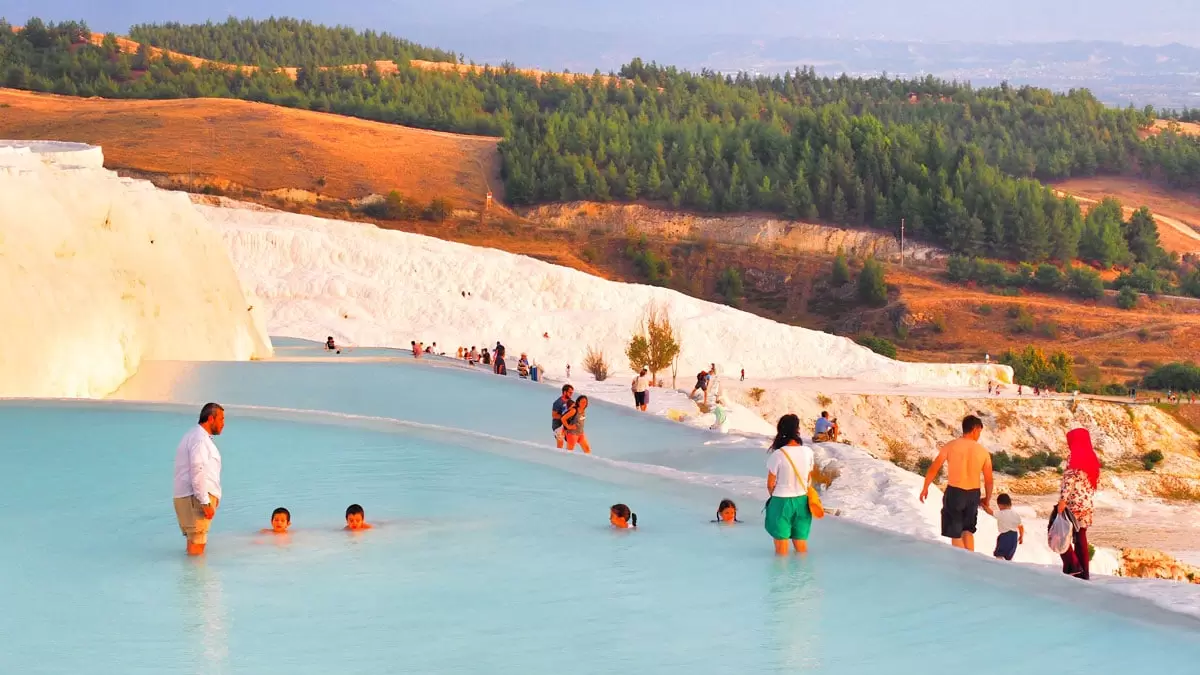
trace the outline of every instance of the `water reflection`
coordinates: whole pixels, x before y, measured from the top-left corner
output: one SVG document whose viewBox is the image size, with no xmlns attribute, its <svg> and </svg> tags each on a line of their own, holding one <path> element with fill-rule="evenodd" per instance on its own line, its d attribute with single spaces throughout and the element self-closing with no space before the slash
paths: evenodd
<svg viewBox="0 0 1200 675">
<path fill-rule="evenodd" d="M 179 610 L 188 659 L 193 665 L 193 672 L 204 675 L 227 672 L 229 663 L 229 635 L 228 616 L 223 597 L 223 590 L 219 573 L 204 557 L 196 559 L 185 559 L 181 567 L 179 581 Z"/>
<path fill-rule="evenodd" d="M 777 669 L 782 672 L 813 672 L 819 670 L 822 662 L 822 590 L 818 581 L 819 571 L 810 555 L 777 556 L 771 563 L 772 567 L 768 575 L 766 589 L 767 621 L 771 623 L 766 634 L 774 636 L 774 652 L 778 655 Z"/>
</svg>

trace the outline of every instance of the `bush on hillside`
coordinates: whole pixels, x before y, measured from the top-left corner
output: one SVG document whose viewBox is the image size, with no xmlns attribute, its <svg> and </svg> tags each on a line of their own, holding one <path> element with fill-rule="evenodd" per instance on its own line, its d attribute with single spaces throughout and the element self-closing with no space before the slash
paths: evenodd
<svg viewBox="0 0 1200 675">
<path fill-rule="evenodd" d="M 1156 271 L 1144 264 L 1137 264 L 1119 276 L 1114 283 L 1114 287 L 1122 290 L 1127 288 L 1151 295 L 1155 295 L 1162 292 L 1167 288 L 1168 284 Z"/>
<path fill-rule="evenodd" d="M 1090 268 L 1081 266 L 1072 266 L 1067 273 L 1066 285 L 1070 293 L 1079 297 L 1087 299 L 1098 299 L 1103 297 L 1104 289 L 1103 282 L 1098 272 Z"/>
<path fill-rule="evenodd" d="M 1021 288 L 1026 288 L 1032 284 L 1035 271 L 1032 265 L 1023 262 L 1019 264 L 1017 270 L 1007 277 L 1009 285 Z"/>
<path fill-rule="evenodd" d="M 1047 292 L 1057 291 L 1062 289 L 1063 283 L 1063 275 L 1059 268 L 1049 264 L 1042 264 L 1038 266 L 1034 276 L 1033 285 L 1040 290 Z"/>
<path fill-rule="evenodd" d="M 637 242 L 628 244 L 625 251 L 626 255 L 633 263 L 642 277 L 651 285 L 663 285 L 672 277 L 672 271 L 669 260 L 665 259 L 649 249 L 647 240 L 643 235 Z"/>
<path fill-rule="evenodd" d="M 1027 310 L 1022 307 L 1018 312 L 1012 324 L 1012 332 L 1018 334 L 1028 334 L 1033 332 L 1034 328 L 1034 320 L 1032 316 Z"/>
<path fill-rule="evenodd" d="M 1047 468 L 1056 468 L 1062 464 L 1063 457 L 1043 451 L 1034 453 L 1027 457 L 1022 457 L 1014 455 L 1009 455 L 1005 450 L 992 454 L 993 470 L 1009 475 L 1019 477 L 1031 472 L 1035 472 Z"/>
<path fill-rule="evenodd" d="M 879 307 L 887 304 L 887 285 L 883 265 L 871 257 L 865 261 L 863 268 L 859 275 L 857 289 L 858 298 L 863 303 L 870 306 Z"/>
<path fill-rule="evenodd" d="M 841 287 L 850 281 L 851 274 L 846 256 L 840 250 L 834 260 L 831 275 L 831 284 L 836 287 Z"/>
<path fill-rule="evenodd" d="M 1176 362 L 1167 364 L 1156 368 L 1143 379 L 1145 388 L 1164 391 L 1200 391 L 1200 367 L 1193 363 Z"/>
<path fill-rule="evenodd" d="M 609 371 L 609 364 L 603 350 L 597 347 L 588 346 L 583 364 L 585 371 L 593 375 L 596 381 L 606 381 Z"/>
<path fill-rule="evenodd" d="M 1156 465 L 1164 460 L 1164 454 L 1159 450 L 1155 449 L 1148 452 L 1142 457 L 1143 466 L 1145 470 L 1150 471 L 1154 469 Z"/>
<path fill-rule="evenodd" d="M 1137 305 L 1139 294 L 1132 286 L 1122 286 L 1117 294 L 1116 303 L 1118 307 L 1125 310 L 1134 309 Z"/>
<path fill-rule="evenodd" d="M 716 284 L 716 289 L 723 297 L 726 303 L 733 307 L 739 307 L 744 293 L 744 287 L 740 272 L 736 268 L 730 267 L 724 270 L 718 278 Z"/>
<path fill-rule="evenodd" d="M 432 200 L 424 212 L 424 217 L 428 220 L 436 222 L 444 222 L 447 217 L 449 217 L 453 210 L 448 200 L 439 197 Z"/>
<path fill-rule="evenodd" d="M 897 349 L 894 343 L 884 338 L 868 335 L 862 335 L 855 339 L 857 343 L 883 356 L 894 359 L 897 357 Z"/>
</svg>

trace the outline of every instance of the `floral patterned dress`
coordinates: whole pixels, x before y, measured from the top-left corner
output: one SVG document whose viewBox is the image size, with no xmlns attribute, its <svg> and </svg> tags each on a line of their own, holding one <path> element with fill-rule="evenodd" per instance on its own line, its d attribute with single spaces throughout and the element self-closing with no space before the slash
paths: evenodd
<svg viewBox="0 0 1200 675">
<path fill-rule="evenodd" d="M 1080 529 L 1088 529 L 1092 523 L 1094 490 L 1086 473 L 1077 469 L 1069 469 L 1064 472 L 1061 484 L 1061 498 L 1065 500 L 1067 507 L 1075 517 Z"/>
</svg>

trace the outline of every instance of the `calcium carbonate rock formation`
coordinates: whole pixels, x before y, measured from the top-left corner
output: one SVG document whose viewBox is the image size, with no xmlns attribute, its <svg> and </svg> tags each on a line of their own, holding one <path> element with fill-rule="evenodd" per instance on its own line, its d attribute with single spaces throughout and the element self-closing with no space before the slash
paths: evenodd
<svg viewBox="0 0 1200 675">
<path fill-rule="evenodd" d="M 104 168 L 101 148 L 72 143 L 0 141 L 0 319 L 6 346 L 0 353 L 0 396 L 61 397 L 100 397 L 113 391 L 147 359 L 242 360 L 271 355 L 270 342 L 256 309 L 243 291 L 222 243 L 184 194 L 158 190 L 146 182 L 127 180 Z"/>
<path fill-rule="evenodd" d="M 413 339 L 438 343 L 451 351 L 458 345 L 488 346 L 497 339 L 561 374 L 568 363 L 580 364 L 589 346 L 604 350 L 617 373 L 629 370 L 624 348 L 650 305 L 668 310 L 680 333 L 679 386 L 685 386 L 698 370 L 714 364 L 729 378 L 744 369 L 754 377 L 834 377 L 886 383 L 985 386 L 988 379 L 1011 382 L 1012 368 L 997 365 L 907 363 L 884 358 L 846 338 L 781 323 L 662 288 L 610 281 L 528 257 L 364 225 L 286 213 L 197 206 L 222 234 L 243 283 L 264 300 L 271 333 L 320 340 L 331 334 L 350 344 L 407 347 Z"/>
</svg>

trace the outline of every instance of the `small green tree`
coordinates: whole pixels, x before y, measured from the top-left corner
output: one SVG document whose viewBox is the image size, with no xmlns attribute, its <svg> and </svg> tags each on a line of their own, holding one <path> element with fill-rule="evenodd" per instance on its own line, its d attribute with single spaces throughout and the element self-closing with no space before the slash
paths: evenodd
<svg viewBox="0 0 1200 675">
<path fill-rule="evenodd" d="M 836 287 L 841 287 L 850 281 L 851 275 L 846 256 L 840 250 L 834 260 L 831 275 L 831 283 Z"/>
<path fill-rule="evenodd" d="M 658 372 L 664 371 L 674 363 L 681 351 L 681 341 L 677 330 L 673 324 L 668 310 L 653 303 L 647 307 L 642 322 L 635 330 L 626 349 L 626 354 L 632 370 L 637 371 L 646 366 L 651 372 L 652 380 L 657 381 Z"/>
<path fill-rule="evenodd" d="M 1063 276 L 1060 270 L 1053 265 L 1044 263 L 1039 265 L 1035 273 L 1033 285 L 1040 290 L 1048 292 L 1061 290 L 1063 282 Z"/>
<path fill-rule="evenodd" d="M 1119 308 L 1127 310 L 1135 308 L 1137 304 L 1139 293 L 1131 286 L 1122 286 L 1117 295 L 1117 304 Z"/>
<path fill-rule="evenodd" d="M 451 214 L 452 210 L 451 206 L 447 200 L 439 197 L 432 200 L 429 206 L 426 210 L 426 217 L 430 220 L 437 222 L 444 222 L 447 217 Z"/>
<path fill-rule="evenodd" d="M 639 372 L 642 367 L 647 366 L 650 360 L 650 349 L 648 337 L 642 332 L 638 332 L 632 336 L 625 352 L 628 359 L 630 368 L 635 372 Z"/>
<path fill-rule="evenodd" d="M 1098 299 L 1103 296 L 1104 286 L 1100 275 L 1093 269 L 1082 266 L 1070 267 L 1067 275 L 1066 284 L 1072 294 L 1087 299 Z"/>
<path fill-rule="evenodd" d="M 668 369 L 681 351 L 681 341 L 677 328 L 673 325 L 669 312 L 666 308 L 652 305 L 647 309 L 646 328 L 649 350 L 648 359 L 646 364 L 650 369 L 653 381 L 657 381 L 657 373 Z"/>
<path fill-rule="evenodd" d="M 859 299 L 862 303 L 872 306 L 884 306 L 887 302 L 887 288 L 885 272 L 882 264 L 872 258 L 865 260 L 864 266 L 858 278 L 857 291 Z"/>
<path fill-rule="evenodd" d="M 724 270 L 718 279 L 716 285 L 717 290 L 724 298 L 727 304 L 734 307 L 740 306 L 741 299 L 744 293 L 744 285 L 739 271 L 736 268 L 730 267 Z"/>
</svg>

